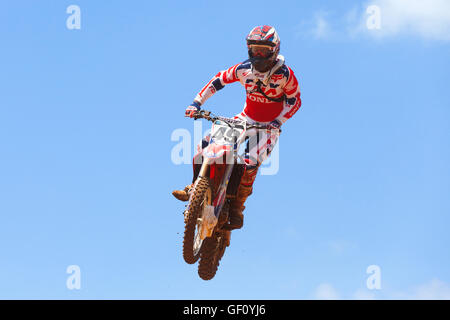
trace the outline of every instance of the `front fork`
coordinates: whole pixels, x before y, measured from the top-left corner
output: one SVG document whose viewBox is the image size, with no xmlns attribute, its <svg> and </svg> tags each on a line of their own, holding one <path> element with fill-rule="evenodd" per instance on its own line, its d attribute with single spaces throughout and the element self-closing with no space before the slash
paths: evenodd
<svg viewBox="0 0 450 320">
<path fill-rule="evenodd" d="M 227 164 L 215 197 L 213 201 L 214 211 L 215 216 L 218 218 L 225 201 L 226 196 L 226 192 L 228 184 L 230 178 L 234 167 L 234 163 L 230 164 Z M 208 168 L 212 165 L 214 165 L 212 158 L 205 158 L 200 169 L 199 176 L 203 177 L 207 177 Z"/>
</svg>

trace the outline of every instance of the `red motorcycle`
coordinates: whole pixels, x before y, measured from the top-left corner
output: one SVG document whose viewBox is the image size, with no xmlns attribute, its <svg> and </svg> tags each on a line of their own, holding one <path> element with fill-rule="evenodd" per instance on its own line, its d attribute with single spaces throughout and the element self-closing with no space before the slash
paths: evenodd
<svg viewBox="0 0 450 320">
<path fill-rule="evenodd" d="M 245 120 L 226 118 L 212 115 L 209 111 L 201 110 L 194 114 L 194 119 L 202 118 L 212 122 L 209 145 L 202 150 L 201 159 L 201 164 L 194 164 L 194 183 L 189 193 L 189 200 L 184 215 L 185 227 L 183 245 L 183 256 L 185 261 L 190 264 L 195 264 L 199 259 L 198 274 L 204 280 L 209 280 L 214 277 L 218 269 L 219 263 L 224 254 L 225 250 L 230 244 L 231 231 L 227 229 L 230 205 L 231 200 L 235 197 L 243 174 L 246 167 L 244 156 L 239 152 L 241 144 L 247 139 L 249 130 L 268 130 L 267 126 L 255 125 L 248 124 Z"/>
</svg>

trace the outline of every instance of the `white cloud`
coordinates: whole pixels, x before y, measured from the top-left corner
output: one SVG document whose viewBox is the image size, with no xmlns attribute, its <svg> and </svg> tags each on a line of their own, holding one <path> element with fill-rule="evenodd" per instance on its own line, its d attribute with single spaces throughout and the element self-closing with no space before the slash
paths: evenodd
<svg viewBox="0 0 450 320">
<path fill-rule="evenodd" d="M 312 299 L 325 300 L 352 299 L 355 300 L 374 300 L 378 298 L 384 299 L 405 300 L 450 300 L 450 285 L 436 278 L 435 278 L 430 281 L 423 284 L 412 287 L 410 289 L 402 291 L 370 290 L 363 288 L 358 289 L 351 295 L 342 297 L 338 291 L 329 283 L 321 283 L 314 291 L 312 295 Z"/>
<path fill-rule="evenodd" d="M 315 299 L 322 300 L 335 300 L 340 299 L 339 295 L 335 288 L 330 284 L 326 283 L 321 283 L 316 289 L 313 295 Z"/>
<path fill-rule="evenodd" d="M 349 241 L 343 240 L 333 240 L 326 243 L 330 251 L 335 255 L 340 256 L 356 248 L 356 244 Z"/>
<path fill-rule="evenodd" d="M 445 300 L 450 300 L 450 286 L 438 279 L 434 279 L 429 282 L 415 288 L 412 295 L 412 299 L 428 300 L 429 299 L 436 300 L 440 299 Z"/>
<path fill-rule="evenodd" d="M 313 34 L 315 38 L 320 39 L 326 38 L 330 36 L 331 34 L 331 29 L 329 23 L 326 19 L 327 14 L 323 12 L 318 12 L 320 13 L 316 13 L 314 20 L 314 26 L 312 30 L 312 34 Z"/>
<path fill-rule="evenodd" d="M 373 300 L 375 299 L 375 295 L 374 292 L 366 289 L 358 289 L 353 295 L 353 299 L 358 300 Z"/>
<path fill-rule="evenodd" d="M 367 2 L 358 25 L 352 30 L 358 32 L 363 31 L 372 35 L 382 37 L 391 37 L 403 35 L 412 35 L 421 37 L 425 39 L 450 41 L 450 1 L 445 0 L 372 0 Z M 381 29 L 369 30 L 366 26 L 366 22 L 370 15 L 366 13 L 365 9 L 372 5 L 380 7 Z"/>
<path fill-rule="evenodd" d="M 330 13 L 322 10 L 317 12 L 312 16 L 302 21 L 296 26 L 295 31 L 295 37 L 312 37 L 316 39 L 327 39 L 331 38 L 334 34 L 333 29 L 330 23 L 331 19 L 329 18 Z"/>
<path fill-rule="evenodd" d="M 388 292 L 387 295 L 388 299 L 405 300 L 450 300 L 450 285 L 436 278 L 434 278 L 428 282 L 411 288 L 405 291 L 400 291 Z"/>
<path fill-rule="evenodd" d="M 364 5 L 359 6 L 349 7 L 346 12 L 339 14 L 336 12 L 322 10 L 317 12 L 309 19 L 297 26 L 297 35 L 313 37 L 322 40 L 328 40 L 352 38 L 358 38 L 362 36 L 368 36 L 381 39 L 403 36 L 411 36 L 429 40 L 450 41 L 450 0 L 367 0 Z M 379 28 L 373 28 L 369 29 L 368 24 L 374 21 L 374 10 L 367 11 L 368 8 L 375 6 L 379 8 L 380 25 Z"/>
</svg>

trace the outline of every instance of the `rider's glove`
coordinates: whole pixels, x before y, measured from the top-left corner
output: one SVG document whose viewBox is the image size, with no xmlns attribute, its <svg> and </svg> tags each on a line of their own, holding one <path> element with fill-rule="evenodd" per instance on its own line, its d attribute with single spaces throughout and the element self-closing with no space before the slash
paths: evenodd
<svg viewBox="0 0 450 320">
<path fill-rule="evenodd" d="M 282 124 L 279 120 L 274 120 L 268 124 L 267 128 L 270 130 L 276 129 L 280 129 L 280 128 Z"/>
<path fill-rule="evenodd" d="M 185 112 L 185 116 L 188 117 L 192 118 L 195 112 L 200 111 L 200 104 L 198 102 L 194 101 L 193 103 L 186 108 Z"/>
</svg>

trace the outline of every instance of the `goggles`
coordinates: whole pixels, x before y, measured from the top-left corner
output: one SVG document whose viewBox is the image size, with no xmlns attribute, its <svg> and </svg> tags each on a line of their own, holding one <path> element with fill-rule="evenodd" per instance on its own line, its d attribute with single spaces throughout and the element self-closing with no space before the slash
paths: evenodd
<svg viewBox="0 0 450 320">
<path fill-rule="evenodd" d="M 263 45 L 249 45 L 249 47 L 250 53 L 252 57 L 256 57 L 269 58 L 273 53 L 273 49 L 271 46 Z"/>
</svg>

